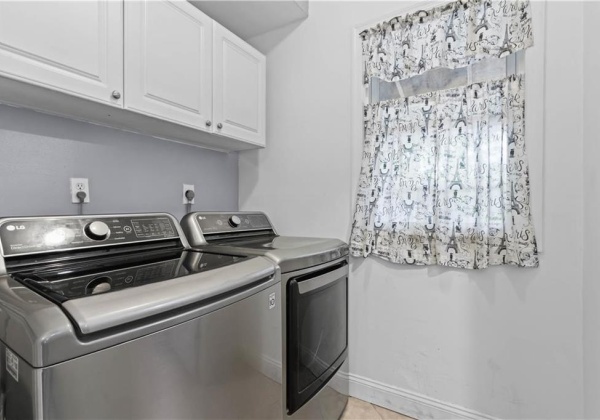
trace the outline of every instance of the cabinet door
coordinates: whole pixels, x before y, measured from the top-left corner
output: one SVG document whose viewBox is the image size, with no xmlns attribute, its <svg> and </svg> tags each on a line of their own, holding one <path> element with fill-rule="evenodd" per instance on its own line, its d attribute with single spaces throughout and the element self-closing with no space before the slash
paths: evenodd
<svg viewBox="0 0 600 420">
<path fill-rule="evenodd" d="M 246 141 L 259 145 L 265 145 L 265 127 L 266 63 L 265 56 L 216 22 L 214 24 L 213 111 L 216 133 Z"/>
<path fill-rule="evenodd" d="M 186 1 L 147 0 L 149 1 L 125 1 L 125 107 L 138 112 L 192 127 L 210 131 L 210 122 L 212 115 L 212 20 Z"/>
<path fill-rule="evenodd" d="M 121 95 L 123 84 L 123 3 L 106 0 L 88 1 L 16 1 L 0 1 L 0 75 L 49 88 L 69 94 L 119 106 L 122 102 Z"/>
</svg>

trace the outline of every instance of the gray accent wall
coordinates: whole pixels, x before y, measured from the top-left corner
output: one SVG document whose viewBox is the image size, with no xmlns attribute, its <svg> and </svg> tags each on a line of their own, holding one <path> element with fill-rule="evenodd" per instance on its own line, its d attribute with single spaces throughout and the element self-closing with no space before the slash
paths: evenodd
<svg viewBox="0 0 600 420">
<path fill-rule="evenodd" d="M 0 216 L 63 215 L 77 213 L 77 204 L 71 204 L 69 177 L 89 178 L 91 203 L 84 205 L 84 214 L 147 212 L 168 212 L 179 218 L 185 214 L 185 207 L 182 203 L 182 183 L 195 184 L 196 197 L 192 210 L 238 210 L 238 153 L 226 154 L 73 120 L 0 104 Z"/>
</svg>

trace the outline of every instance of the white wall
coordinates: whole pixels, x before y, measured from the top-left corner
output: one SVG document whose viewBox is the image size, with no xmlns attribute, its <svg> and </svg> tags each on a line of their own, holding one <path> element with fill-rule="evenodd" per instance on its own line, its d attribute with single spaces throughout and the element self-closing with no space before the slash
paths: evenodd
<svg viewBox="0 0 600 420">
<path fill-rule="evenodd" d="M 582 83 L 565 84 L 565 80 L 582 80 L 583 7 L 581 2 L 550 2 L 547 11 L 547 39 L 545 181 L 545 246 L 540 269 L 492 268 L 477 273 L 439 268 L 411 268 L 398 266 L 373 258 L 352 260 L 350 297 L 350 372 L 354 393 L 392 408 L 417 415 L 430 404 L 441 406 L 446 403 L 500 418 L 575 418 L 583 416 L 583 371 L 582 358 L 583 198 Z M 240 208 L 266 210 L 281 234 L 348 238 L 351 221 L 352 191 L 352 167 L 358 156 L 352 156 L 352 28 L 395 13 L 403 6 L 396 2 L 318 2 L 311 2 L 310 17 L 268 54 L 267 122 L 268 148 L 240 154 Z M 460 408 L 445 406 L 457 413 Z"/>
<path fill-rule="evenodd" d="M 583 81 L 584 87 L 584 189 L 585 193 L 584 222 L 584 261 L 583 284 L 584 314 L 584 369 L 585 391 L 585 413 L 587 418 L 600 418 L 600 281 L 600 227 L 598 223 L 600 212 L 600 107 L 597 100 L 600 95 L 600 55 L 595 44 L 600 37 L 600 2 L 586 2 L 584 6 L 584 51 L 588 52 L 584 57 L 584 74 Z"/>
</svg>

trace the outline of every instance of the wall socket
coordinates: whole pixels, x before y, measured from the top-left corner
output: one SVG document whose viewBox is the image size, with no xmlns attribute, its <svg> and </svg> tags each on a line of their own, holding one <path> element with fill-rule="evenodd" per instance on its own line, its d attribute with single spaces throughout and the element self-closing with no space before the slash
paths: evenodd
<svg viewBox="0 0 600 420">
<path fill-rule="evenodd" d="M 90 201 L 90 194 L 89 183 L 87 178 L 70 178 L 70 187 L 71 193 L 72 203 L 80 203 L 79 199 L 76 194 L 81 191 L 85 192 L 86 196 L 83 202 L 88 204 Z"/>
<path fill-rule="evenodd" d="M 194 185 L 192 184 L 183 184 L 183 204 L 195 204 L 195 198 L 190 201 L 186 198 L 186 191 L 190 190 L 195 192 Z"/>
</svg>

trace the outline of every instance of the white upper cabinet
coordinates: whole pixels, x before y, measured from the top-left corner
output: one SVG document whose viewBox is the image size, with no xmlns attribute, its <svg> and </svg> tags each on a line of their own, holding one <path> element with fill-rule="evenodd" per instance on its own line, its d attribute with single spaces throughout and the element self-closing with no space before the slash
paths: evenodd
<svg viewBox="0 0 600 420">
<path fill-rule="evenodd" d="M 125 108 L 195 128 L 210 131 L 212 115 L 212 20 L 190 4 L 182 1 L 153 0 L 155 1 L 125 1 Z"/>
<path fill-rule="evenodd" d="M 246 141 L 261 146 L 265 146 L 265 126 L 266 108 L 265 103 L 266 85 L 266 61 L 265 56 L 238 37 L 220 25 L 214 22 L 213 112 L 216 133 Z"/>
<path fill-rule="evenodd" d="M 48 1 L 0 0 L 0 102 L 22 106 L 163 138 L 225 151 L 243 150 L 265 146 L 265 125 L 266 63 L 265 56 L 185 0 L 94 0 Z"/>
<path fill-rule="evenodd" d="M 0 75 L 6 77 L 84 98 L 121 107 L 122 102 L 123 74 L 123 4 L 119 2 L 98 0 L 100 1 L 0 1 Z"/>
</svg>

